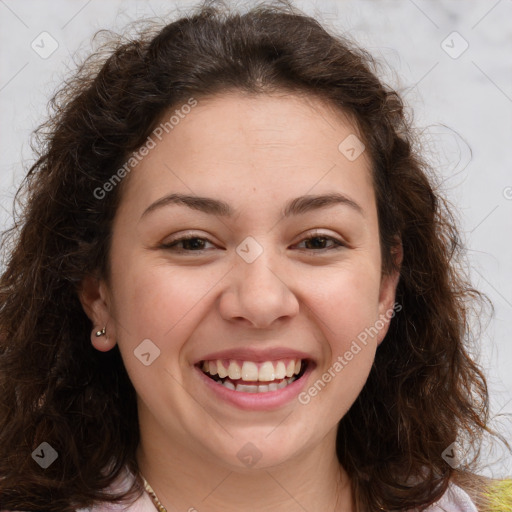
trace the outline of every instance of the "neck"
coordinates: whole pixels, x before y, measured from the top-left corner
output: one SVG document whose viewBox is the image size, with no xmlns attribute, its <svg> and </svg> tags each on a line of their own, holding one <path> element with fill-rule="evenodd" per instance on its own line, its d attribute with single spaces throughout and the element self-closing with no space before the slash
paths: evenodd
<svg viewBox="0 0 512 512">
<path fill-rule="evenodd" d="M 254 512 L 256 503 L 258 511 L 295 512 L 299 510 L 324 510 L 328 512 L 349 512 L 353 511 L 350 484 L 347 474 L 339 464 L 335 452 L 336 430 L 330 432 L 320 444 L 302 452 L 294 458 L 279 465 L 260 469 L 243 469 L 227 466 L 205 453 L 200 453 L 184 443 L 176 442 L 154 422 L 142 415 L 140 419 L 141 429 L 141 438 L 137 453 L 139 468 L 168 512 L 181 511 L 197 512 L 203 510 L 211 512 Z"/>
</svg>

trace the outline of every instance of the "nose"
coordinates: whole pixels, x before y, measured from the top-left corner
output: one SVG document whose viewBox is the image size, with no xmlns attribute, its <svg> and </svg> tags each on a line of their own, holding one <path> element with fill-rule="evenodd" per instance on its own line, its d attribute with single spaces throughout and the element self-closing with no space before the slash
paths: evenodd
<svg viewBox="0 0 512 512">
<path fill-rule="evenodd" d="M 299 313 L 299 303 L 296 296 L 288 286 L 291 276 L 283 270 L 283 265 L 276 265 L 275 258 L 272 262 L 267 250 L 262 255 L 250 264 L 237 256 L 237 261 L 228 278 L 230 281 L 228 286 L 222 294 L 219 305 L 220 313 L 224 319 L 231 322 L 235 321 L 248 323 L 257 328 L 268 328 L 278 320 L 291 319 Z"/>
</svg>

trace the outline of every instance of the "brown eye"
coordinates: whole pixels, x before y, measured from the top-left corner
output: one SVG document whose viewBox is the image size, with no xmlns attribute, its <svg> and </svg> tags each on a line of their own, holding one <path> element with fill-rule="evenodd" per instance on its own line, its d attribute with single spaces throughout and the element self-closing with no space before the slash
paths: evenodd
<svg viewBox="0 0 512 512">
<path fill-rule="evenodd" d="M 332 237 L 328 236 L 322 236 L 318 235 L 304 239 L 301 243 L 306 243 L 306 249 L 313 250 L 335 250 L 345 246 L 345 244 L 338 240 Z M 330 242 L 332 244 L 329 246 L 325 246 Z"/>
<path fill-rule="evenodd" d="M 205 250 L 205 244 L 210 243 L 207 239 L 193 236 L 183 237 L 166 244 L 162 244 L 162 248 L 166 249 L 177 250 L 177 252 L 199 252 Z"/>
</svg>

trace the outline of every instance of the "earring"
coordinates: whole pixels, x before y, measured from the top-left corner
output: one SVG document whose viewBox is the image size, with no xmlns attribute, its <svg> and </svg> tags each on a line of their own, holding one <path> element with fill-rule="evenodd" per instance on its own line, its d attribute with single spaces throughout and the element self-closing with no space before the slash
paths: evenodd
<svg viewBox="0 0 512 512">
<path fill-rule="evenodd" d="M 101 352 L 105 352 L 110 350 L 116 345 L 116 341 L 110 336 L 106 334 L 106 326 L 99 330 L 92 330 L 90 335 L 92 344 L 95 349 Z"/>
<path fill-rule="evenodd" d="M 95 333 L 95 336 L 98 337 L 104 336 L 106 333 L 106 327 L 103 327 L 103 328 Z"/>
</svg>

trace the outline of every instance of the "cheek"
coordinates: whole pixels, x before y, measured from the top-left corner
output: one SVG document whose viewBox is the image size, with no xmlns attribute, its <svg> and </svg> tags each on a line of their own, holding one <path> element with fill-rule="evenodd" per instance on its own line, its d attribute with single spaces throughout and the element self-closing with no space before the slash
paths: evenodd
<svg viewBox="0 0 512 512">
<path fill-rule="evenodd" d="M 173 381 L 169 374 L 181 381 L 180 355 L 183 347 L 193 332 L 195 325 L 200 321 L 201 307 L 208 299 L 208 292 L 218 280 L 201 274 L 201 279 L 194 278 L 190 272 L 152 263 L 131 267 L 125 275 L 131 277 L 118 282 L 115 307 L 117 340 L 125 367 L 138 394 L 144 397 L 150 402 L 154 399 L 155 382 Z M 158 354 L 148 367 L 136 356 L 150 351 L 150 358 Z M 142 351 L 141 346 L 150 347 Z"/>
<path fill-rule="evenodd" d="M 320 362 L 317 379 L 303 397 L 306 402 L 313 396 L 318 396 L 318 406 L 333 407 L 333 413 L 337 420 L 345 413 L 357 397 L 366 381 L 375 357 L 378 330 L 374 328 L 379 319 L 378 306 L 380 276 L 372 266 L 356 269 L 347 267 L 316 283 L 320 285 L 312 295 L 309 305 L 318 318 L 317 324 L 321 329 L 326 342 L 323 360 Z M 330 391 L 323 392 L 324 387 Z"/>
<path fill-rule="evenodd" d="M 169 342 L 173 341 L 172 348 L 179 348 L 181 340 L 185 341 L 191 327 L 191 323 L 201 311 L 201 305 L 209 301 L 209 296 L 219 279 L 214 272 L 200 272 L 192 267 L 176 269 L 164 263 L 145 262 L 143 259 L 139 264 L 128 269 L 125 275 L 130 277 L 119 282 L 115 308 L 118 322 L 123 330 L 120 342 L 133 348 L 145 338 L 151 339 L 162 350 L 168 349 Z"/>
<path fill-rule="evenodd" d="M 323 326 L 326 338 L 331 341 L 331 348 L 342 350 L 347 343 L 354 339 L 364 330 L 374 324 L 378 318 L 379 304 L 379 275 L 370 268 L 357 270 L 349 266 L 336 272 L 331 272 L 322 279 L 317 275 L 315 281 L 315 288 L 310 295 L 309 304 L 321 321 L 318 325 Z"/>
<path fill-rule="evenodd" d="M 375 285 L 375 280 L 370 274 L 347 272 L 333 275 L 323 283 L 323 289 L 312 294 L 309 305 L 317 318 L 316 324 L 321 328 L 325 349 L 314 379 L 309 384 L 299 398 L 301 404 L 311 404 L 323 411 L 330 411 L 327 415 L 323 412 L 321 417 L 332 422 L 333 425 L 341 419 L 357 398 L 367 379 L 373 363 L 377 346 L 377 340 L 372 329 L 378 319 L 378 289 Z"/>
</svg>

